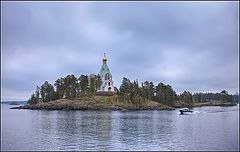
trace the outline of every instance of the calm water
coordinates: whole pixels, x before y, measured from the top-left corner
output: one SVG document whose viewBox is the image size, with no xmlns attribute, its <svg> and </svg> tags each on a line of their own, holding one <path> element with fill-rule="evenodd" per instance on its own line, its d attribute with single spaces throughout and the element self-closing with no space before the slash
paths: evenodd
<svg viewBox="0 0 240 152">
<path fill-rule="evenodd" d="M 239 134 L 238 125 L 239 127 L 239 106 L 229 107 L 209 107 L 195 108 L 196 112 L 190 115 L 179 115 L 178 110 L 170 111 L 144 111 L 126 112 L 114 111 L 110 112 L 84 111 L 46 111 L 9 109 L 10 105 L 2 105 L 2 130 L 1 149 L 4 150 L 238 150 Z"/>
</svg>

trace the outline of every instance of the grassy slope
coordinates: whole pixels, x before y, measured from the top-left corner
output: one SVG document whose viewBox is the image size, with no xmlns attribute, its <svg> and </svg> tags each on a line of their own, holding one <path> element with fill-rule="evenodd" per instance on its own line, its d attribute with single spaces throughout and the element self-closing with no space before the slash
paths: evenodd
<svg viewBox="0 0 240 152">
<path fill-rule="evenodd" d="M 164 110 L 162 109 L 169 110 L 174 108 L 164 105 L 163 105 L 157 102 L 151 101 L 147 101 L 142 103 L 138 103 L 134 104 L 129 102 L 120 102 L 115 94 L 115 96 L 114 96 L 100 96 L 84 97 L 77 99 L 71 100 L 65 99 L 61 99 L 44 103 L 40 104 L 31 105 L 27 105 L 23 108 L 26 109 L 59 109 L 57 110 L 64 109 L 74 110 L 83 109 L 87 109 L 85 110 L 92 109 L 100 110 L 111 109 L 123 109 L 130 110 L 151 109 L 155 109 Z"/>
</svg>

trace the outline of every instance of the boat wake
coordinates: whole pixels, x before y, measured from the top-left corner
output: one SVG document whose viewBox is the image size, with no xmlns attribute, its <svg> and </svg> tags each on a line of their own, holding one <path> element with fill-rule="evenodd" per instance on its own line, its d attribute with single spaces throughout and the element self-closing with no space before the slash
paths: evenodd
<svg viewBox="0 0 240 152">
<path fill-rule="evenodd" d="M 198 111 L 193 111 L 193 113 L 201 113 Z"/>
</svg>

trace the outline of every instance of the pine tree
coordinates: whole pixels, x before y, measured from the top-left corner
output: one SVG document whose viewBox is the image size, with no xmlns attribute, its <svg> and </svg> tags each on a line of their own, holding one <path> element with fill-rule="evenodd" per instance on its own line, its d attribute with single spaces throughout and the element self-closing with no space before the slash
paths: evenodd
<svg viewBox="0 0 240 152">
<path fill-rule="evenodd" d="M 88 85 L 88 76 L 86 75 L 81 75 L 79 78 L 81 91 L 81 95 L 87 95 L 88 93 L 89 88 Z"/>
<path fill-rule="evenodd" d="M 47 82 L 49 81 L 45 81 L 45 83 L 41 86 L 40 91 L 41 97 L 42 95 L 43 102 L 47 102 L 55 99 L 55 94 L 54 87 L 49 83 Z"/>
</svg>

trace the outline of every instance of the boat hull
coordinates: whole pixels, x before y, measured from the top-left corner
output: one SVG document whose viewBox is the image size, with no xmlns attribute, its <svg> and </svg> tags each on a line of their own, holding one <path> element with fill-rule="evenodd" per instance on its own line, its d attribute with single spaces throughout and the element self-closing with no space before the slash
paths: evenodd
<svg viewBox="0 0 240 152">
<path fill-rule="evenodd" d="M 194 112 L 191 110 L 185 111 L 187 110 L 179 110 L 181 114 L 190 114 Z"/>
</svg>

